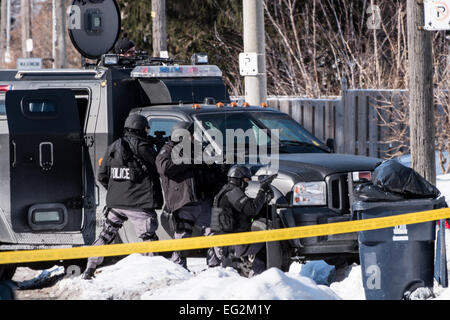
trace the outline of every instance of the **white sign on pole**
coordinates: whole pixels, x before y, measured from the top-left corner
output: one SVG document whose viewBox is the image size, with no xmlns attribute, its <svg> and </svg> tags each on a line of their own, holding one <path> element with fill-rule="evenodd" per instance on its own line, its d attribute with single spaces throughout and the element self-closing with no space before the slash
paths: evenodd
<svg viewBox="0 0 450 320">
<path fill-rule="evenodd" d="M 33 39 L 26 39 L 26 52 L 32 52 L 33 50 Z"/>
<path fill-rule="evenodd" d="M 40 58 L 18 58 L 17 61 L 17 69 L 20 70 L 37 70 L 42 69 L 42 59 Z"/>
<path fill-rule="evenodd" d="M 169 56 L 168 51 L 161 51 L 160 54 L 160 58 L 169 58 Z"/>
<path fill-rule="evenodd" d="M 258 55 L 255 51 L 254 53 L 241 53 L 239 56 L 240 72 L 241 76 L 257 76 L 259 72 L 258 63 Z"/>
<path fill-rule="evenodd" d="M 425 21 L 424 29 L 430 31 L 446 30 L 450 30 L 450 0 L 423 0 L 424 7 L 424 11 Z"/>
</svg>

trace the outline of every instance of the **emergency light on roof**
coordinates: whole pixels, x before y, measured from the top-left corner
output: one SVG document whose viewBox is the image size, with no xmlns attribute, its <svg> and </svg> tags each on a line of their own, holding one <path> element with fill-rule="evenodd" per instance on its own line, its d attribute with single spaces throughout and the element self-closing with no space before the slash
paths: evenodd
<svg viewBox="0 0 450 320">
<path fill-rule="evenodd" d="M 183 66 L 138 66 L 131 72 L 131 76 L 135 78 L 180 78 L 203 77 L 222 77 L 222 72 L 217 66 L 213 65 L 185 65 Z"/>
</svg>

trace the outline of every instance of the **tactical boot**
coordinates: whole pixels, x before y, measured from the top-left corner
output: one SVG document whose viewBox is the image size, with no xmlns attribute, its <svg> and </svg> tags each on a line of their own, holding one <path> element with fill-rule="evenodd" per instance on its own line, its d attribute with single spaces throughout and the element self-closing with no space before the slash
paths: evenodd
<svg viewBox="0 0 450 320">
<path fill-rule="evenodd" d="M 190 272 L 190 271 L 187 266 L 187 258 L 183 256 L 178 252 L 174 252 L 172 255 L 171 260 L 172 262 L 181 266 Z"/>
<path fill-rule="evenodd" d="M 87 269 L 86 269 L 84 273 L 83 273 L 81 278 L 84 280 L 93 280 L 91 279 L 95 278 L 94 274 L 96 270 L 97 269 L 89 268 Z"/>
<path fill-rule="evenodd" d="M 235 269 L 237 269 L 239 273 L 242 277 L 246 277 L 248 278 L 250 273 L 252 269 L 252 262 L 250 258 L 249 260 L 249 256 L 245 256 L 237 259 L 236 260 L 236 265 Z"/>
</svg>

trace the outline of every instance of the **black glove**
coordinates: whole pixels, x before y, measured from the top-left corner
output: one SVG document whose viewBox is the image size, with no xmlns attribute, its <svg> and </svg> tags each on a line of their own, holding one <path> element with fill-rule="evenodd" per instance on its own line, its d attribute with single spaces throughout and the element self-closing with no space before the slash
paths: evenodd
<svg viewBox="0 0 450 320">
<path fill-rule="evenodd" d="M 260 187 L 260 189 L 267 193 L 267 192 L 272 191 L 271 184 L 269 183 L 265 183 L 267 184 L 262 184 Z"/>
<path fill-rule="evenodd" d="M 269 187 L 267 190 L 264 190 L 266 195 L 266 201 L 269 202 L 273 199 L 274 199 L 275 196 L 273 191 L 272 188 Z"/>
<path fill-rule="evenodd" d="M 277 176 L 277 174 L 273 174 L 275 175 L 267 176 L 262 176 L 258 177 L 258 181 L 259 179 L 261 189 L 266 190 L 271 188 L 271 184 Z"/>
</svg>

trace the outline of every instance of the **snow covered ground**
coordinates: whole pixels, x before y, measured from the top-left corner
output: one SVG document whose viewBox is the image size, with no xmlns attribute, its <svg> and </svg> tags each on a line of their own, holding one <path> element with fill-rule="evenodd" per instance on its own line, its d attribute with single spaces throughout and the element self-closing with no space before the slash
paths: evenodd
<svg viewBox="0 0 450 320">
<path fill-rule="evenodd" d="M 87 281 L 81 280 L 79 276 L 71 278 L 64 277 L 65 272 L 64 268 L 56 266 L 51 269 L 40 272 L 33 272 L 25 268 L 19 268 L 15 278 L 22 290 L 18 291 L 18 299 L 99 300 L 113 299 L 118 300 L 365 300 L 360 266 L 354 265 L 342 270 L 337 274 L 336 270 L 322 261 L 312 261 L 302 265 L 294 262 L 287 273 L 274 268 L 250 279 L 243 278 L 233 269 L 220 267 L 208 269 L 205 264 L 205 260 L 201 258 L 189 259 L 188 264 L 190 272 L 162 257 L 147 257 L 135 254 L 127 257 L 115 264 L 98 269 L 95 280 Z M 450 201 L 450 175 L 438 176 L 437 186 L 445 197 Z M 435 284 L 434 291 L 437 300 L 450 300 L 450 289 Z M 39 290 L 40 294 L 30 294 L 30 288 L 39 287 L 39 283 L 44 283 L 48 279 L 56 279 L 56 283 L 45 289 Z M 447 233 L 447 251 L 449 256 L 449 238 Z M 28 280 L 24 274 L 28 274 Z"/>
</svg>

